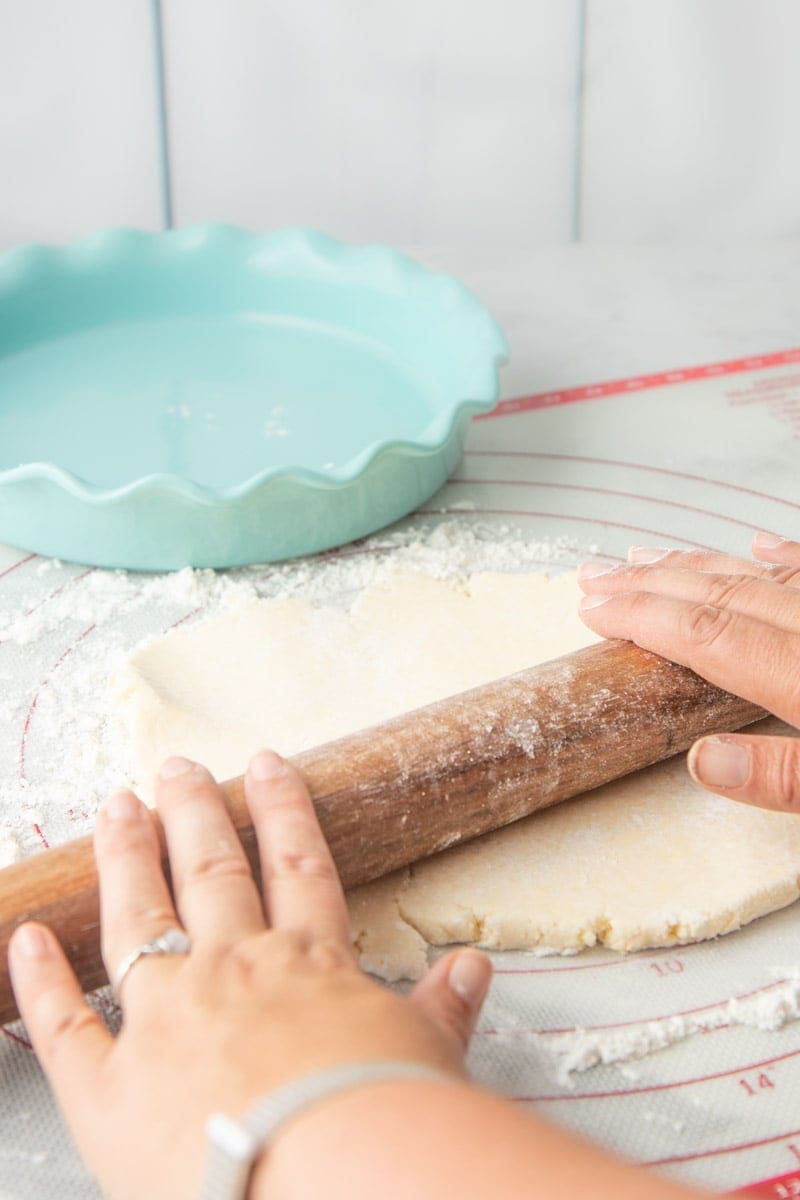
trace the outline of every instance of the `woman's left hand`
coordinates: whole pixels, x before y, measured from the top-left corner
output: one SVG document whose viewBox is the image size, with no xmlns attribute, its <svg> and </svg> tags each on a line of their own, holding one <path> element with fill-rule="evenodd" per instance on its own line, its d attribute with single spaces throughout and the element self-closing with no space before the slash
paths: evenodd
<svg viewBox="0 0 800 1200">
<path fill-rule="evenodd" d="M 81 1154 L 107 1194 L 117 1200 L 176 1200 L 196 1194 L 205 1152 L 205 1121 L 214 1110 L 238 1118 L 261 1096 L 300 1076 L 353 1060 L 401 1058 L 445 1070 L 463 1087 L 465 1051 L 489 983 L 491 966 L 474 948 L 455 951 L 439 961 L 406 1000 L 379 986 L 360 971 L 352 948 L 346 900 L 306 787 L 292 765 L 265 751 L 251 762 L 244 788 L 259 843 L 264 905 L 216 781 L 202 766 L 176 757 L 162 766 L 155 797 L 169 847 L 171 889 L 164 876 L 155 826 L 146 807 L 130 791 L 116 793 L 98 817 L 94 840 L 100 883 L 103 954 L 110 979 L 123 977 L 119 990 L 125 1020 L 116 1040 L 86 1003 L 60 945 L 46 927 L 21 925 L 10 942 L 10 963 L 15 992 L 32 1041 Z M 126 968 L 133 951 L 170 930 L 183 928 L 192 940 L 189 955 L 147 955 Z"/>
</svg>

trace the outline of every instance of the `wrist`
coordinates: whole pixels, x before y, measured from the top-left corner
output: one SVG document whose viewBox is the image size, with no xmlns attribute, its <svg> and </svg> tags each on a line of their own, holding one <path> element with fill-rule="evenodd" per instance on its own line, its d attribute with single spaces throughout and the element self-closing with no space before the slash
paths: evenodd
<svg viewBox="0 0 800 1200">
<path fill-rule="evenodd" d="M 259 1190 L 255 1177 L 267 1154 L 273 1151 L 276 1138 L 308 1115 L 321 1108 L 325 1110 L 337 1097 L 365 1089 L 374 1090 L 399 1082 L 423 1082 L 440 1087 L 453 1079 L 451 1073 L 426 1063 L 402 1059 L 368 1059 L 342 1063 L 302 1076 L 287 1083 L 263 1097 L 242 1118 L 233 1118 L 223 1113 L 211 1113 L 206 1125 L 208 1144 L 207 1158 L 199 1200 L 244 1200 Z M 268 1170 L 266 1178 L 271 1180 L 273 1172 Z"/>
<path fill-rule="evenodd" d="M 247 1200 L 305 1200 L 311 1194 L 327 1195 L 328 1200 L 373 1193 L 376 1179 L 381 1179 L 381 1193 L 388 1199 L 387 1179 L 407 1177 L 409 1162 L 409 1134 L 416 1125 L 428 1128 L 437 1121 L 439 1114 L 461 1096 L 481 1094 L 469 1082 L 454 1075 L 437 1080 L 397 1079 L 373 1082 L 332 1095 L 307 1108 L 286 1126 L 256 1161 Z"/>
</svg>

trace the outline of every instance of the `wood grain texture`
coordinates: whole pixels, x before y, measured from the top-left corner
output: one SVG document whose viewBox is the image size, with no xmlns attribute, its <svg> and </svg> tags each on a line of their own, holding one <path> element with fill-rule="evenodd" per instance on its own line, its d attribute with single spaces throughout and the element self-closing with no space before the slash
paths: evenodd
<svg viewBox="0 0 800 1200">
<path fill-rule="evenodd" d="M 737 728 L 764 715 L 760 709 L 703 681 L 693 673 L 624 642 L 604 642 L 297 755 L 292 761 L 306 779 L 345 886 L 355 886 L 684 750 L 700 735 Z M 86 990 L 107 982 L 99 951 L 99 908 L 92 840 L 84 837 L 0 871 L 0 1023 L 17 1016 L 7 972 L 7 941 L 22 920 L 36 919 L 54 928 Z M 244 800 L 242 780 L 224 784 L 232 816 L 252 864 L 257 862 L 255 839 Z"/>
</svg>

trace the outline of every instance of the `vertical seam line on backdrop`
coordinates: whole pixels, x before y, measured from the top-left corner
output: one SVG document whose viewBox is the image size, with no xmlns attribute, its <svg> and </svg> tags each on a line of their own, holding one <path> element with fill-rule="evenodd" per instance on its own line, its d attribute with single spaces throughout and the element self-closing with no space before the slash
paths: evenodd
<svg viewBox="0 0 800 1200">
<path fill-rule="evenodd" d="M 164 17 L 161 0 L 151 0 L 154 67 L 158 136 L 159 170 L 161 197 L 162 220 L 163 228 L 167 230 L 173 228 L 173 205 L 166 81 L 166 69 L 164 39 Z"/>
<path fill-rule="evenodd" d="M 574 153 L 572 225 L 571 233 L 573 242 L 581 242 L 583 234 L 583 166 L 584 144 L 585 82 L 585 64 L 587 37 L 588 9 L 587 0 L 578 0 L 578 39 L 576 59 Z"/>
</svg>

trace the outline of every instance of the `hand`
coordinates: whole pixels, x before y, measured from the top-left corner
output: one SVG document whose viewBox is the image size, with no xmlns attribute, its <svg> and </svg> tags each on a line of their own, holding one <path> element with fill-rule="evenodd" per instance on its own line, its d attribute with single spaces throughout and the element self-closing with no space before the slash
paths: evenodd
<svg viewBox="0 0 800 1200">
<path fill-rule="evenodd" d="M 600 636 L 626 639 L 691 668 L 708 680 L 759 705 L 797 728 L 800 720 L 800 544 L 761 533 L 752 542 L 757 563 L 714 553 L 665 551 L 635 548 L 624 566 L 588 562 L 580 570 L 580 585 L 586 594 L 581 603 L 581 617 Z M 800 739 L 734 734 L 700 739 L 691 749 L 687 763 L 695 780 L 715 793 L 776 810 L 800 812 Z"/>
<path fill-rule="evenodd" d="M 307 792 L 298 774 L 275 754 L 263 752 L 254 759 L 246 776 L 246 794 L 258 839 L 269 928 L 256 886 L 217 785 L 205 769 L 184 759 L 170 759 L 160 771 L 156 800 L 169 847 L 173 894 L 161 871 L 159 842 L 147 808 L 129 791 L 115 793 L 97 819 L 95 850 L 100 882 L 103 958 L 111 980 L 131 949 L 181 924 L 193 942 L 189 955 L 140 958 L 120 987 L 125 1020 L 116 1040 L 85 1002 L 71 968 L 52 933 L 40 925 L 21 926 L 10 943 L 10 967 L 20 1011 L 81 1154 L 106 1192 L 117 1200 L 145 1196 L 173 1200 L 196 1195 L 205 1155 L 204 1121 L 215 1110 L 237 1118 L 267 1092 L 306 1073 L 352 1059 L 403 1058 L 430 1064 L 464 1078 L 464 1053 L 488 987 L 491 970 L 487 957 L 474 950 L 457 951 L 440 960 L 406 1001 L 362 975 L 353 956 L 345 898 Z"/>
</svg>

